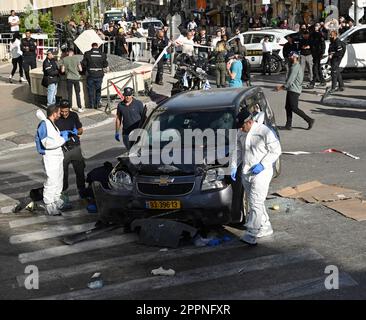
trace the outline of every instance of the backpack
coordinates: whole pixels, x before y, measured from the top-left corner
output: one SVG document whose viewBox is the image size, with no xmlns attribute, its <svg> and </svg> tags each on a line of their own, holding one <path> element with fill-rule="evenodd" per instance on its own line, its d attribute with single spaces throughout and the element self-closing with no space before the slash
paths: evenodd
<svg viewBox="0 0 366 320">
<path fill-rule="evenodd" d="M 38 130 L 42 123 L 44 123 L 44 121 L 41 121 L 38 126 L 37 129 L 35 137 L 35 141 L 37 152 L 42 155 L 45 155 L 45 149 L 42 144 L 41 141 L 41 137 L 40 139 Z"/>
</svg>

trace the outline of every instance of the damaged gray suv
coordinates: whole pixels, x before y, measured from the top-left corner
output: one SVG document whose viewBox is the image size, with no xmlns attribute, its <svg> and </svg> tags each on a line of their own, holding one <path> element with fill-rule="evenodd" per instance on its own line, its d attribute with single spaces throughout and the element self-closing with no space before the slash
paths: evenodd
<svg viewBox="0 0 366 320">
<path fill-rule="evenodd" d="M 131 150 L 118 157 L 119 161 L 109 176 L 109 188 L 105 188 L 98 181 L 92 184 L 101 221 L 117 221 L 121 223 L 129 223 L 138 218 L 157 217 L 169 218 L 197 226 L 242 223 L 245 218 L 245 194 L 239 174 L 236 181 L 232 181 L 228 169 L 230 147 L 237 142 L 229 137 L 232 132 L 236 133 L 235 119 L 238 112 L 245 108 L 258 117 L 278 135 L 274 115 L 260 87 L 232 89 L 232 88 L 184 92 L 162 102 L 152 111 L 142 125 L 144 132 L 136 141 Z M 193 144 L 187 144 L 185 130 L 197 130 L 204 132 L 207 128 L 214 131 L 220 144 L 210 145 L 206 139 L 193 139 Z M 170 138 L 158 142 L 158 148 L 154 150 L 154 142 L 151 137 L 155 132 L 154 123 L 159 123 L 160 132 L 168 132 L 170 137 L 176 135 L 182 137 L 177 144 Z M 280 170 L 280 160 L 274 164 L 274 176 L 278 175 Z M 173 157 L 174 161 L 168 164 L 161 159 Z M 202 156 L 197 155 L 197 150 L 202 151 Z"/>
</svg>

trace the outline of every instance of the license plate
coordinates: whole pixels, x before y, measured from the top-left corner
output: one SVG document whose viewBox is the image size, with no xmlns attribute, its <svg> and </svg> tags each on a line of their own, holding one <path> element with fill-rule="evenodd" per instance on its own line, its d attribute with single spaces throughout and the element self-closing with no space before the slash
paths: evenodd
<svg viewBox="0 0 366 320">
<path fill-rule="evenodd" d="M 162 210 L 167 209 L 179 209 L 181 208 L 181 204 L 180 201 L 146 201 L 146 208 L 149 209 L 158 209 Z"/>
</svg>

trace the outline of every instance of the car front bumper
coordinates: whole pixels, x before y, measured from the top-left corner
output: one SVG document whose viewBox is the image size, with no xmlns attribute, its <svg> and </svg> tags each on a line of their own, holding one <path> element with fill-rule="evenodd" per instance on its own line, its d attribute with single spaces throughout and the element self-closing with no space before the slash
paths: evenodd
<svg viewBox="0 0 366 320">
<path fill-rule="evenodd" d="M 181 208 L 177 210 L 169 210 L 172 214 L 167 215 L 163 217 L 177 219 L 181 221 L 200 221 L 206 225 L 222 224 L 231 222 L 231 211 L 233 194 L 231 184 L 224 189 L 205 192 L 197 192 L 196 186 L 191 193 L 176 196 L 170 195 L 145 195 L 134 189 L 130 191 L 118 189 L 106 189 L 98 182 L 93 182 L 93 188 L 100 218 L 103 221 L 112 221 L 117 220 L 123 222 L 129 222 L 135 219 L 155 216 L 167 213 L 168 210 L 161 210 L 146 209 L 146 201 L 159 201 L 178 200 L 181 204 Z"/>
</svg>

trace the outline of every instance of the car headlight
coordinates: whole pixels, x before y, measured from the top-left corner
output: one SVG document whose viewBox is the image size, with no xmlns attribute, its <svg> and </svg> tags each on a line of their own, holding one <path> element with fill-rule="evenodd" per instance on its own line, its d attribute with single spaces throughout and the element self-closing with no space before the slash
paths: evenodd
<svg viewBox="0 0 366 320">
<path fill-rule="evenodd" d="M 218 168 L 214 169 L 208 169 L 205 175 L 205 179 L 203 181 L 201 189 L 203 191 L 205 191 L 217 189 L 222 189 L 226 187 L 227 185 L 224 180 L 225 180 L 225 173 L 223 168 Z"/>
<path fill-rule="evenodd" d="M 133 183 L 132 185 L 132 180 L 130 175 L 124 171 L 112 171 L 111 175 L 110 176 L 110 181 L 114 184 L 120 187 L 124 187 L 130 190 L 132 189 Z"/>
</svg>

